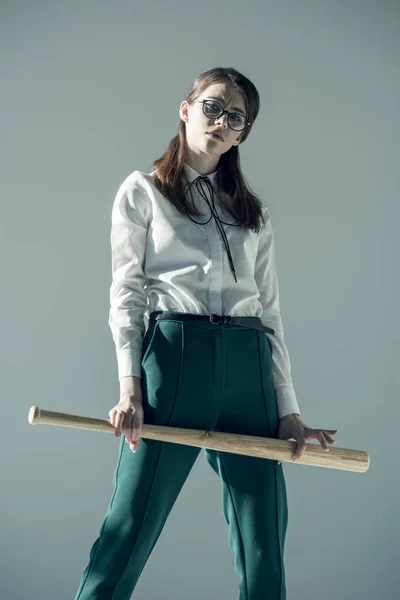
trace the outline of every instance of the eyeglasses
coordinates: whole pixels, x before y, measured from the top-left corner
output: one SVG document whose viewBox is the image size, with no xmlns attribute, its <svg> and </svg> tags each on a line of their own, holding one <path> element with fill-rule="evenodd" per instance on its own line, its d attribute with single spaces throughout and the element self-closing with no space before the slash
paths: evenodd
<svg viewBox="0 0 400 600">
<path fill-rule="evenodd" d="M 237 131 L 242 130 L 251 123 L 247 120 L 245 116 L 240 113 L 234 112 L 230 112 L 226 110 L 217 102 L 213 100 L 206 100 L 197 101 L 202 103 L 202 109 L 204 114 L 209 118 L 215 120 L 217 119 L 226 113 L 228 114 L 228 124 L 230 128 Z"/>
</svg>

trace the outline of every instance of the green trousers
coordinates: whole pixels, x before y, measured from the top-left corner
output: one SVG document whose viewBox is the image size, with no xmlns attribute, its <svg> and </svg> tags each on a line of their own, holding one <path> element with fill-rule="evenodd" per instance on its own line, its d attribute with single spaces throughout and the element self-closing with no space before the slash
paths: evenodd
<svg viewBox="0 0 400 600">
<path fill-rule="evenodd" d="M 154 321 L 152 312 L 143 342 L 142 385 L 144 423 L 158 425 L 270 437 L 276 437 L 278 424 L 276 399 L 272 376 L 272 347 L 265 332 L 236 325 L 196 321 L 182 322 L 177 312 L 172 319 Z M 125 437 L 121 435 L 118 460 L 114 476 L 114 491 L 98 537 L 91 548 L 89 562 L 83 574 L 75 600 L 129 600 L 139 578 L 201 449 L 173 443 L 141 439 L 135 454 L 131 451 Z M 239 600 L 286 600 L 285 574 L 283 558 L 288 516 L 286 488 L 282 466 L 277 461 L 204 449 L 206 459 L 221 481 L 223 512 L 229 527 L 229 543 L 234 554 L 239 583 Z"/>
</svg>

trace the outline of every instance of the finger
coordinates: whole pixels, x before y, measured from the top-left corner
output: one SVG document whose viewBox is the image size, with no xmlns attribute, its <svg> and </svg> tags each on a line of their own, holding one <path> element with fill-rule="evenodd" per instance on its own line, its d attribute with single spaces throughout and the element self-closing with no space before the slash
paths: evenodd
<svg viewBox="0 0 400 600">
<path fill-rule="evenodd" d="M 338 429 L 332 430 L 330 430 L 322 429 L 323 432 L 326 433 L 334 435 L 338 433 L 339 431 Z"/>
<path fill-rule="evenodd" d="M 306 447 L 306 441 L 304 437 L 302 437 L 297 440 L 297 448 L 295 452 L 292 457 L 292 460 L 295 461 L 301 458 L 303 455 L 305 451 Z"/>
<path fill-rule="evenodd" d="M 134 453 L 135 452 L 140 441 L 142 433 L 142 420 L 140 416 L 136 415 L 133 420 L 131 432 L 132 440 L 131 445 L 131 449 Z"/>
<path fill-rule="evenodd" d="M 322 447 L 327 451 L 329 451 L 328 445 L 324 435 L 322 431 L 319 431 L 317 435 L 317 439 L 318 439 Z"/>
<path fill-rule="evenodd" d="M 326 441 L 325 435 L 323 433 L 323 429 L 310 429 L 311 432 L 309 436 L 307 436 L 307 439 L 312 439 L 314 438 L 320 442 L 321 442 L 321 434 L 322 436 L 322 445 L 324 445 L 324 441 Z"/>
<path fill-rule="evenodd" d="M 310 432 L 309 435 L 306 436 L 306 439 L 311 439 L 316 438 L 314 439 L 320 440 L 321 432 L 324 430 L 318 429 L 310 429 L 309 432 Z"/>
<path fill-rule="evenodd" d="M 116 411 L 114 410 L 110 410 L 109 413 L 110 419 L 110 423 L 111 423 L 114 428 L 115 426 L 115 421 Z"/>
<path fill-rule="evenodd" d="M 115 427 L 120 430 L 122 429 L 125 413 L 119 410 L 116 411 L 115 422 Z"/>
<path fill-rule="evenodd" d="M 330 437 L 329 434 L 335 435 L 339 430 L 328 430 L 320 428 L 314 428 L 304 427 L 304 432 L 306 439 L 315 438 L 317 437 L 318 433 L 322 431 L 326 436 Z"/>
<path fill-rule="evenodd" d="M 123 434 L 124 434 L 127 441 L 131 442 L 132 440 L 131 434 L 132 426 L 132 414 L 129 413 L 125 415 L 125 418 L 123 428 Z"/>
<path fill-rule="evenodd" d="M 131 431 L 132 441 L 134 441 L 139 442 L 142 433 L 142 429 L 140 420 L 136 417 L 132 420 L 132 424 Z"/>
<path fill-rule="evenodd" d="M 109 412 L 110 418 L 110 422 L 111 424 L 115 429 L 114 433 L 115 437 L 119 438 L 121 435 L 121 434 L 120 430 L 116 428 L 116 422 L 115 424 L 116 418 L 116 414 L 117 414 L 116 410 L 112 410 Z"/>
<path fill-rule="evenodd" d="M 138 431 L 134 429 L 132 433 L 132 440 L 130 444 L 130 447 L 133 452 L 136 452 L 137 447 L 140 441 L 140 437 L 137 432 Z"/>
</svg>

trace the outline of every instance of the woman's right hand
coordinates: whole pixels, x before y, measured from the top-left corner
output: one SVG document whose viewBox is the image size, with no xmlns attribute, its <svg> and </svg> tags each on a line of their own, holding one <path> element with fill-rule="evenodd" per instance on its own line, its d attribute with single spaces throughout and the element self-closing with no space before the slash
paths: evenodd
<svg viewBox="0 0 400 600">
<path fill-rule="evenodd" d="M 126 440 L 130 445 L 130 449 L 135 452 L 141 436 L 143 420 L 143 416 L 142 395 L 140 390 L 136 389 L 134 392 L 120 394 L 120 402 L 109 411 L 110 421 L 115 428 L 115 436 L 119 438 L 121 434 L 125 435 Z"/>
</svg>

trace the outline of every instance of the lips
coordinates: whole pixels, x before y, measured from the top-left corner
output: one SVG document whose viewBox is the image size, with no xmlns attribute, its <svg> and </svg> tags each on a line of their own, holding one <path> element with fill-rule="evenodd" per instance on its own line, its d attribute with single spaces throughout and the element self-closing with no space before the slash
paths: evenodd
<svg viewBox="0 0 400 600">
<path fill-rule="evenodd" d="M 222 141 L 224 141 L 223 137 L 218 133 L 216 132 L 206 132 L 213 137 L 215 136 L 216 137 Z"/>
</svg>

